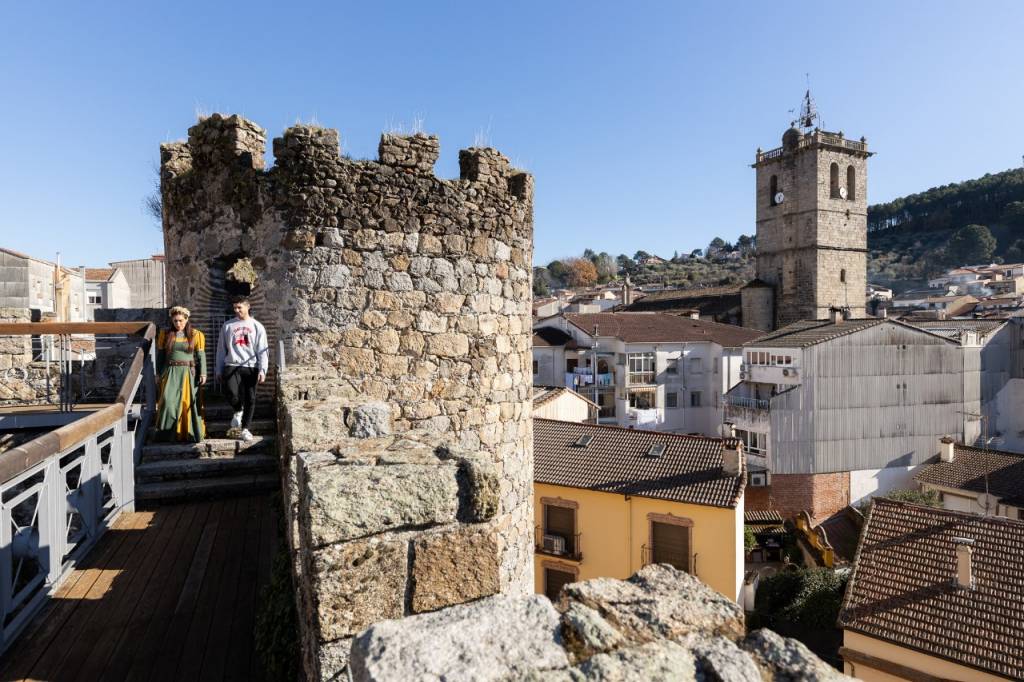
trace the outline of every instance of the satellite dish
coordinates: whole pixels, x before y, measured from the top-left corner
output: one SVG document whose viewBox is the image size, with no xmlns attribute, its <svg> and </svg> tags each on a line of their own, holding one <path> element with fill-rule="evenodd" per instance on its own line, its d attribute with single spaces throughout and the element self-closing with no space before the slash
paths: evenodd
<svg viewBox="0 0 1024 682">
<path fill-rule="evenodd" d="M 774 200 L 776 204 L 782 204 L 784 201 L 785 197 L 783 193 L 784 192 L 777 192 L 774 197 Z"/>
<path fill-rule="evenodd" d="M 848 194 L 846 188 L 840 188 L 839 190 L 839 194 L 840 198 L 845 199 L 847 198 Z"/>
</svg>

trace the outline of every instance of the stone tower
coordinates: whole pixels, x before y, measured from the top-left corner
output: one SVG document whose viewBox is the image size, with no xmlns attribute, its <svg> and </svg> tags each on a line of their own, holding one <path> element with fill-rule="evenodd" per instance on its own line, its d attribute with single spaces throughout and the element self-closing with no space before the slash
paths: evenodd
<svg viewBox="0 0 1024 682">
<path fill-rule="evenodd" d="M 266 131 L 241 117 L 213 114 L 190 129 L 187 141 L 161 146 L 166 265 L 170 299 L 190 306 L 201 329 L 213 335 L 234 291 L 249 292 L 254 314 L 265 325 L 273 348 L 272 371 L 280 353 L 285 365 L 275 378 L 279 447 L 283 456 L 284 498 L 307 679 L 331 679 L 346 665 L 350 638 L 374 622 L 430 611 L 497 593 L 528 594 L 533 586 L 531 327 L 533 220 L 533 177 L 512 168 L 507 158 L 492 148 L 471 148 L 459 152 L 460 178 L 446 180 L 433 175 L 440 141 L 431 135 L 382 135 L 376 160 L 353 160 L 340 155 L 338 131 L 314 126 L 293 126 L 272 142 L 274 166 L 265 164 Z"/>
<path fill-rule="evenodd" d="M 830 307 L 848 309 L 850 317 L 863 317 L 865 313 L 867 204 L 866 197 L 866 163 L 870 153 L 865 139 L 849 140 L 841 132 L 835 133 L 814 129 L 808 132 L 792 127 L 783 134 L 781 147 L 765 152 L 758 150 L 753 166 L 756 170 L 756 281 L 743 290 L 743 318 L 745 326 L 769 330 L 803 319 L 824 319 Z"/>
</svg>

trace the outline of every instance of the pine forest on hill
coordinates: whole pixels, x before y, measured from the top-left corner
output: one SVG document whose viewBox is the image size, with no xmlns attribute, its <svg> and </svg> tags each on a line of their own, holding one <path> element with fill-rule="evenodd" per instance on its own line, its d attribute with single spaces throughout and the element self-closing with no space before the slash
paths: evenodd
<svg viewBox="0 0 1024 682">
<path fill-rule="evenodd" d="M 992 262 L 1024 262 L 1024 169 L 1017 168 L 939 187 L 868 207 L 868 281 L 893 287 L 897 292 L 923 285 L 927 279 L 951 267 Z M 741 235 L 734 244 L 717 237 L 705 248 L 668 256 L 638 251 L 632 256 L 622 254 L 616 257 L 586 249 L 581 257 L 559 259 L 534 269 L 536 295 L 546 295 L 551 288 L 588 286 L 607 282 L 628 273 L 635 284 L 645 286 L 691 288 L 739 285 L 755 277 L 755 241 L 751 236 Z"/>
</svg>

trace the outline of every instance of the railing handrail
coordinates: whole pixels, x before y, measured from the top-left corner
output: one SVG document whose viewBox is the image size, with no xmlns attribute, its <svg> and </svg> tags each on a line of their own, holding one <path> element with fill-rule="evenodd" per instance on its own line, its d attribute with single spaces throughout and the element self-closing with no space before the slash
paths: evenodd
<svg viewBox="0 0 1024 682">
<path fill-rule="evenodd" d="M 0 323 L 0 336 L 13 336 L 63 334 L 84 334 L 88 335 L 107 334 L 143 335 L 148 333 L 146 328 L 152 328 L 155 338 L 155 325 L 150 322 L 78 322 L 74 323 L 52 322 L 32 322 L 28 323 Z"/>
<path fill-rule="evenodd" d="M 28 323 L 0 324 L 0 336 L 82 333 L 107 334 L 132 333 L 141 333 L 141 339 L 114 403 L 98 410 L 80 419 L 43 434 L 32 440 L 5 451 L 0 457 L 0 483 L 5 483 L 48 458 L 87 438 L 89 434 L 95 433 L 116 424 L 130 407 L 131 401 L 142 378 L 146 354 L 156 335 L 156 326 L 151 323 Z M 89 332 L 77 330 L 88 326 Z M 73 326 L 77 331 L 64 331 Z"/>
</svg>

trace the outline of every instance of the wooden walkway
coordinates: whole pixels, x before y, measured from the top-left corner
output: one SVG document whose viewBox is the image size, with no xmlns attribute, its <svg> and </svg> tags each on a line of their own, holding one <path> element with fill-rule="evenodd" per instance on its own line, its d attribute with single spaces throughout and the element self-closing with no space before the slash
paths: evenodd
<svg viewBox="0 0 1024 682">
<path fill-rule="evenodd" d="M 122 514 L 90 553 L 85 564 L 68 577 L 50 603 L 9 650 L 0 664 L 0 680 L 257 680 L 264 678 L 254 647 L 254 625 L 259 591 L 269 580 L 273 556 L 278 548 L 278 517 L 268 495 L 160 507 L 154 511 Z"/>
</svg>

